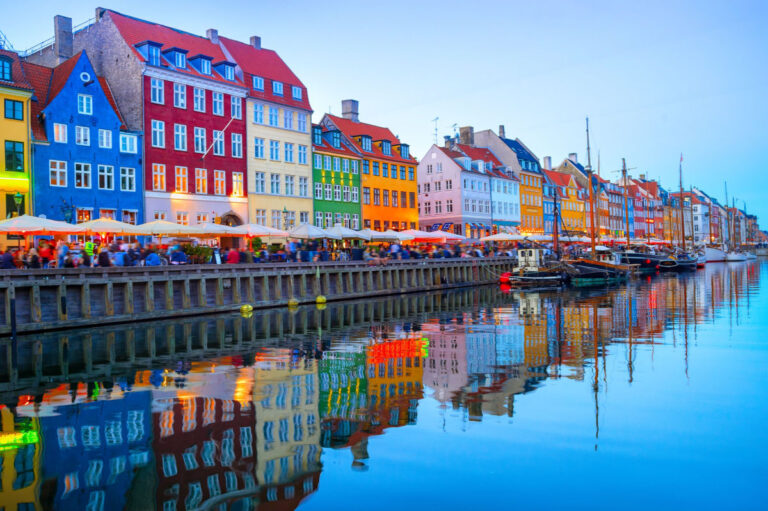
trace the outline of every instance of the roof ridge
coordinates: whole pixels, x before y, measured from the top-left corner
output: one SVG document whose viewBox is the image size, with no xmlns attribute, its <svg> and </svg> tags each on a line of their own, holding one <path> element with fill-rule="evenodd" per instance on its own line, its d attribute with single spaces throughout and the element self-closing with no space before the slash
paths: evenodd
<svg viewBox="0 0 768 511">
<path fill-rule="evenodd" d="M 106 9 L 107 12 L 113 13 L 126 18 L 151 25 L 163 27 L 178 33 L 188 35 L 202 39 L 210 42 L 213 44 L 207 37 L 197 34 L 176 28 L 171 26 L 160 23 L 154 22 L 140 18 L 130 15 L 125 14 L 111 9 Z"/>
</svg>

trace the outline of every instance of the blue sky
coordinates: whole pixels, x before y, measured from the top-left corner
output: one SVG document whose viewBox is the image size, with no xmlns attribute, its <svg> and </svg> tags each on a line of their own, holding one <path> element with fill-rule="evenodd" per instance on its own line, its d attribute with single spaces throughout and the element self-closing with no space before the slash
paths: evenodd
<svg viewBox="0 0 768 511">
<path fill-rule="evenodd" d="M 393 1 L 388 2 L 224 1 L 214 4 L 200 1 L 115 1 L 102 6 L 204 35 L 206 28 L 217 28 L 221 34 L 244 40 L 260 34 L 264 47 L 276 49 L 307 86 L 317 122 L 326 111 L 339 114 L 342 98 L 359 99 L 361 120 L 390 127 L 419 157 L 434 140 L 434 117 L 438 117 L 439 137 L 452 133 L 452 125 L 472 125 L 477 130 L 505 125 L 507 135 L 521 138 L 539 157 L 549 155 L 558 163 L 571 151 L 585 161 L 584 118 L 590 115 L 595 155 L 599 150 L 603 176 L 613 180 L 624 156 L 633 174 L 644 173 L 660 180 L 667 188 L 676 188 L 679 154 L 684 152 L 684 183 L 699 186 L 722 200 L 726 178 L 730 195 L 747 202 L 747 209 L 759 215 L 768 227 L 768 174 L 760 169 L 766 144 L 768 35 L 761 25 L 768 17 L 768 2 L 752 1 L 712 2 L 580 2 L 558 1 L 517 2 Z M 56 13 L 72 17 L 75 24 L 92 17 L 96 3 L 38 0 L 32 17 L 24 1 L 6 4 L 0 27 L 17 49 L 24 49 L 52 36 L 52 18 Z"/>
</svg>

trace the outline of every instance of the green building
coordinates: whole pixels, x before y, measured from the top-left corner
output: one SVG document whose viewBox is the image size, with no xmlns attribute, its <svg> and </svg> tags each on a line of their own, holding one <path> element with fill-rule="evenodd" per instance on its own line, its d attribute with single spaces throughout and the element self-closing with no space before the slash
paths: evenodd
<svg viewBox="0 0 768 511">
<path fill-rule="evenodd" d="M 361 156 L 338 130 L 328 130 L 318 125 L 313 125 L 313 159 L 313 169 L 315 225 L 324 228 L 332 227 L 337 222 L 348 228 L 361 229 L 360 178 Z"/>
</svg>

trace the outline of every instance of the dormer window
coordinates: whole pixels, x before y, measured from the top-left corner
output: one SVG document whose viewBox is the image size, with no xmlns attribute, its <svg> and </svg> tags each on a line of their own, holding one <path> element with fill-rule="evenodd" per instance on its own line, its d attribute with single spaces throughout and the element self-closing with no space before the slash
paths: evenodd
<svg viewBox="0 0 768 511">
<path fill-rule="evenodd" d="M 313 143 L 318 146 L 322 145 L 322 132 L 320 127 L 316 126 L 314 127 L 313 128 Z"/>
<path fill-rule="evenodd" d="M 273 94 L 277 96 L 283 96 L 283 83 L 281 82 L 274 81 L 272 82 L 273 86 Z"/>
<path fill-rule="evenodd" d="M 264 91 L 264 81 L 263 77 L 257 76 L 253 76 L 252 79 L 252 89 L 260 91 Z"/>
<path fill-rule="evenodd" d="M 201 74 L 208 75 L 212 74 L 211 73 L 211 64 L 210 60 L 204 59 L 200 59 L 200 70 Z"/>
<path fill-rule="evenodd" d="M 340 148 L 340 143 L 341 139 L 340 136 L 340 132 L 336 131 L 335 130 L 332 134 L 332 144 L 334 148 Z"/>
<path fill-rule="evenodd" d="M 160 66 L 160 47 L 153 45 L 149 45 L 147 50 L 148 54 L 148 64 L 155 66 Z"/>
<path fill-rule="evenodd" d="M 302 90 L 301 88 L 296 86 L 292 86 L 292 97 L 293 99 L 298 101 L 302 100 Z"/>
<path fill-rule="evenodd" d="M 12 60 L 5 57 L 0 57 L 0 80 L 7 81 L 12 81 Z"/>
<path fill-rule="evenodd" d="M 364 151 L 371 151 L 372 144 L 372 140 L 371 137 L 365 135 L 361 137 L 361 146 Z"/>
<path fill-rule="evenodd" d="M 401 157 L 405 159 L 409 159 L 410 158 L 409 153 L 409 146 L 406 144 L 401 144 L 400 147 L 400 151 Z"/>
<path fill-rule="evenodd" d="M 185 69 L 186 67 L 186 55 L 183 53 L 179 52 L 175 52 L 175 66 L 180 69 Z"/>
<path fill-rule="evenodd" d="M 384 140 L 383 142 L 382 140 L 382 146 L 381 146 L 383 154 L 387 155 L 391 155 L 391 143 L 388 141 Z"/>
<path fill-rule="evenodd" d="M 486 161 L 485 166 L 486 171 L 491 171 L 492 169 L 492 164 L 491 162 L 487 162 Z"/>
</svg>

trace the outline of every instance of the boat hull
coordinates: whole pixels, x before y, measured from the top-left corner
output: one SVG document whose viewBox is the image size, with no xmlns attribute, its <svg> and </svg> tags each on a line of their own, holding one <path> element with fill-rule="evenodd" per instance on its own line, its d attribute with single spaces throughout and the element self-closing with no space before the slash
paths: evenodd
<svg viewBox="0 0 768 511">
<path fill-rule="evenodd" d="M 726 256 L 726 261 L 729 262 L 742 262 L 747 260 L 747 256 L 743 253 L 729 252 Z"/>
<path fill-rule="evenodd" d="M 726 255 L 725 251 L 717 248 L 711 247 L 705 247 L 704 254 L 706 258 L 706 263 L 719 262 L 726 262 Z"/>
<path fill-rule="evenodd" d="M 625 252 L 620 254 L 621 256 L 621 263 L 628 265 L 636 265 L 639 271 L 648 272 L 654 272 L 660 269 L 660 264 L 665 258 L 665 257 L 653 254 L 645 254 L 639 253 Z"/>
</svg>

